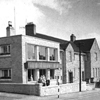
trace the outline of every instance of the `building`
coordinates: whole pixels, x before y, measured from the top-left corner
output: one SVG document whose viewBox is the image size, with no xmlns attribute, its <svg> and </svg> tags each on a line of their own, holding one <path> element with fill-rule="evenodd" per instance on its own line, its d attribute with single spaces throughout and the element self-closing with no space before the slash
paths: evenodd
<svg viewBox="0 0 100 100">
<path fill-rule="evenodd" d="M 63 69 L 62 67 L 63 71 L 63 83 L 66 83 L 79 82 L 79 76 L 80 78 L 79 70 L 80 66 L 79 66 L 80 64 L 79 63 L 81 62 L 81 77 L 82 81 L 84 81 L 91 82 L 100 80 L 100 50 L 98 46 L 97 42 L 95 38 L 90 39 L 76 40 L 76 37 L 72 34 L 70 37 L 70 41 L 66 43 L 61 44 L 61 48 L 63 57 L 62 56 L 63 61 L 62 63 Z M 79 51 L 81 51 L 81 60 L 79 60 Z"/>
<path fill-rule="evenodd" d="M 40 35 L 35 33 L 37 32 L 35 31 L 36 27 L 33 23 L 30 23 L 25 26 L 26 31 L 26 35 L 15 35 L 11 24 L 10 22 L 7 28 L 7 37 L 4 37 L 0 38 L 0 82 L 8 83 L 24 83 L 33 82 L 37 82 L 37 81 L 41 75 L 45 75 L 47 79 L 56 79 L 55 72 L 60 66 L 59 67 L 60 55 L 59 43 L 55 41 L 47 40 L 37 36 Z M 34 35 L 36 34 L 36 36 Z"/>
<path fill-rule="evenodd" d="M 57 76 L 56 74 L 59 68 L 61 73 L 62 71 L 62 77 L 63 83 L 69 83 L 78 82 L 79 80 L 79 45 L 80 43 L 81 57 L 81 62 L 82 76 L 82 80 L 97 79 L 99 79 L 100 75 L 100 52 L 96 39 L 94 39 L 76 40 L 76 38 L 72 33 L 70 41 L 68 41 L 37 33 L 36 32 L 36 25 L 32 23 L 28 23 L 25 27 L 26 33 L 26 35 L 16 35 L 13 27 L 12 26 L 11 22 L 9 22 L 7 29 L 7 36 L 5 37 L 0 38 L 0 82 L 3 83 L 35 83 L 38 81 L 39 77 L 43 75 L 48 79 L 55 82 L 56 83 Z"/>
</svg>

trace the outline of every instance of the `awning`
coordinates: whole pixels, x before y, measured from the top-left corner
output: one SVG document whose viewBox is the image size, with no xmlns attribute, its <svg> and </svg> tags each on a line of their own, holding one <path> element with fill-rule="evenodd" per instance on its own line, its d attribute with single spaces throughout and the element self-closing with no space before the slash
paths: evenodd
<svg viewBox="0 0 100 100">
<path fill-rule="evenodd" d="M 60 62 L 54 62 L 40 61 L 27 61 L 25 64 L 25 68 L 28 69 L 26 68 L 31 69 L 37 69 L 35 68 L 44 69 L 50 68 L 51 69 L 61 68 L 60 64 L 58 63 Z"/>
</svg>

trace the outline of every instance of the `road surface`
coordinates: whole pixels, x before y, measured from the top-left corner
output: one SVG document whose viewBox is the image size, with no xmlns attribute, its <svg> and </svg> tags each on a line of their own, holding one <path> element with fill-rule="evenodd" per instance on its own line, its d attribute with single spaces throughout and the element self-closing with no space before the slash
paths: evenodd
<svg viewBox="0 0 100 100">
<path fill-rule="evenodd" d="M 100 100 L 100 89 L 95 89 L 95 90 L 83 92 L 72 93 L 68 94 L 63 94 L 59 96 L 59 97 L 58 99 L 58 95 L 53 96 L 39 97 L 39 96 L 25 95 L 18 94 L 6 93 L 1 92 L 0 95 L 0 100 Z"/>
</svg>

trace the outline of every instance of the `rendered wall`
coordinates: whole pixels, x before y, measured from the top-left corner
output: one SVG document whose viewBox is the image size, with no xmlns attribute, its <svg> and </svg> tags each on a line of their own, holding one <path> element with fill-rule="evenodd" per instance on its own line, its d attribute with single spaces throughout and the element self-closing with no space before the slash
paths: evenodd
<svg viewBox="0 0 100 100">
<path fill-rule="evenodd" d="M 15 93 L 24 94 L 34 95 L 41 96 L 56 95 L 58 94 L 58 87 L 60 90 L 60 94 L 68 93 L 77 92 L 79 91 L 79 83 L 64 84 L 59 85 L 59 87 L 56 85 L 51 86 L 47 86 L 43 87 L 42 84 L 15 84 L 11 83 L 13 84 L 9 83 L 5 83 L 4 85 L 4 83 L 2 84 L 1 82 L 0 87 L 0 91 L 3 92 Z M 87 87 L 86 89 L 86 82 L 83 82 L 82 85 L 82 91 L 86 91 Z"/>
</svg>

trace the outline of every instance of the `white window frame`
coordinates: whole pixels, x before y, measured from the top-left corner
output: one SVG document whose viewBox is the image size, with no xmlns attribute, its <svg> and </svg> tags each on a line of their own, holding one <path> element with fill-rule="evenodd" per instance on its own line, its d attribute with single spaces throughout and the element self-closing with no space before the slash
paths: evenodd
<svg viewBox="0 0 100 100">
<path fill-rule="evenodd" d="M 46 61 L 47 59 L 47 53 L 46 55 L 47 51 L 47 47 L 43 46 L 39 46 L 39 52 L 38 57 L 39 55 L 39 61 Z M 40 59 L 40 47 L 46 48 L 45 49 L 45 59 Z"/>
<path fill-rule="evenodd" d="M 55 48 L 50 48 L 49 51 L 49 60 L 52 61 L 56 61 L 56 58 L 57 54 L 56 56 L 57 49 Z M 50 54 L 50 50 L 54 50 L 54 56 L 53 54 L 54 58 L 55 59 L 50 59 L 51 55 Z"/>
<path fill-rule="evenodd" d="M 0 76 L 0 81 L 8 81 L 9 80 L 11 81 L 12 80 L 12 69 L 11 68 L 2 68 L 0 70 L 1 73 L 0 73 L 2 76 Z M 4 78 L 4 72 L 6 69 L 8 72 L 7 72 L 8 76 L 6 78 Z M 10 77 L 10 78 L 7 78 Z M 3 77 L 1 78 L 1 77 Z M 9 76 L 10 75 L 10 76 Z"/>
<path fill-rule="evenodd" d="M 11 55 L 11 45 L 9 44 L 2 44 L 4 45 L 0 45 L 0 57 L 4 56 L 8 56 Z M 5 48 L 6 46 L 6 50 Z"/>
<path fill-rule="evenodd" d="M 27 60 L 36 60 L 36 45 L 33 44 L 29 44 L 28 42 L 27 47 Z M 32 55 L 30 59 L 29 56 L 29 46 L 34 46 L 34 57 L 32 59 Z"/>
</svg>

